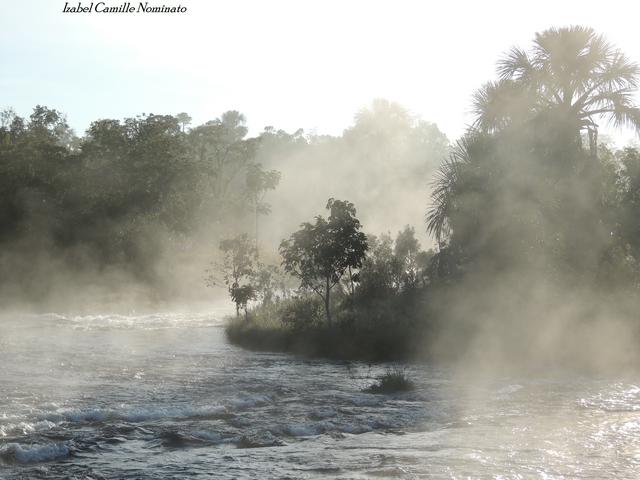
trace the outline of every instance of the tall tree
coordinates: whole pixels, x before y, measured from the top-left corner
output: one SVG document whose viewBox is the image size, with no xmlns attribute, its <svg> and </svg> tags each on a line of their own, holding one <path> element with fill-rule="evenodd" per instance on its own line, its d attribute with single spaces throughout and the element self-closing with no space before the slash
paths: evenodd
<svg viewBox="0 0 640 480">
<path fill-rule="evenodd" d="M 579 144 L 580 132 L 587 132 L 591 154 L 595 156 L 597 145 L 598 119 L 603 118 L 618 126 L 631 126 L 640 132 L 640 109 L 634 101 L 635 90 L 638 85 L 640 70 L 637 64 L 629 60 L 624 54 L 591 28 L 579 26 L 552 28 L 536 34 L 531 51 L 526 51 L 516 47 L 512 48 L 498 64 L 499 81 L 487 84 L 475 96 L 476 125 L 486 131 L 493 131 L 502 127 L 510 120 L 531 112 L 538 113 L 545 111 L 568 123 Z"/>
<path fill-rule="evenodd" d="M 281 242 L 280 251 L 283 258 L 284 271 L 299 279 L 301 288 L 311 290 L 321 297 L 324 302 L 327 324 L 332 325 L 331 304 L 331 291 L 349 268 L 360 268 L 368 248 L 366 235 L 360 231 L 361 225 L 356 216 L 356 209 L 352 203 L 331 198 L 326 207 L 330 212 L 328 220 L 318 215 L 314 223 L 303 223 L 300 230 L 292 234 L 290 238 Z"/>
<path fill-rule="evenodd" d="M 241 307 L 245 312 L 245 318 L 247 318 L 247 303 L 256 297 L 256 292 L 253 280 L 256 273 L 257 261 L 255 248 L 246 233 L 241 235 L 221 241 L 219 247 L 222 254 L 222 262 L 214 267 L 207 279 L 208 286 L 216 286 L 220 284 L 219 274 L 222 278 L 221 282 L 226 286 L 230 296 L 236 307 L 236 315 L 239 316 Z"/>
<path fill-rule="evenodd" d="M 191 154 L 203 173 L 209 192 L 209 196 L 218 211 L 223 210 L 218 207 L 230 204 L 229 194 L 232 186 L 253 158 L 257 144 L 256 142 L 245 138 L 248 132 L 243 115 L 236 111 L 224 112 L 221 118 L 206 123 L 190 130 L 188 136 L 188 142 Z"/>
<path fill-rule="evenodd" d="M 477 118 L 474 126 L 459 143 L 448 160 L 443 163 L 435 179 L 431 207 L 427 215 L 427 227 L 442 246 L 438 260 L 449 258 L 454 250 L 464 248 L 455 254 L 459 259 L 479 251 L 482 245 L 494 244 L 493 253 L 498 256 L 519 251 L 521 257 L 543 248 L 569 258 L 581 252 L 598 250 L 592 245 L 585 245 L 585 241 L 600 238 L 595 234 L 583 235 L 583 225 L 590 224 L 604 228 L 599 206 L 598 163 L 588 160 L 581 147 L 581 134 L 586 130 L 590 140 L 590 154 L 595 157 L 597 138 L 597 119 L 604 116 L 617 125 L 626 124 L 640 128 L 640 110 L 632 100 L 640 72 L 637 66 L 590 28 L 569 27 L 547 30 L 537 35 L 530 53 L 514 47 L 498 64 L 499 80 L 486 85 L 477 92 L 474 101 Z M 520 245 L 519 249 L 505 248 L 506 244 L 496 233 L 499 226 L 503 238 L 510 232 L 512 243 Z M 587 263 L 576 258 L 573 263 Z"/>
<path fill-rule="evenodd" d="M 415 230 L 413 226 L 406 225 L 404 229 L 398 233 L 395 242 L 394 253 L 397 260 L 401 266 L 400 283 L 402 288 L 409 289 L 416 286 L 419 278 L 418 256 L 420 252 L 420 244 L 415 235 Z"/>
<path fill-rule="evenodd" d="M 281 175 L 279 171 L 275 170 L 264 171 L 261 164 L 251 164 L 247 167 L 246 180 L 246 193 L 250 204 L 254 211 L 255 217 L 255 244 L 257 252 L 258 250 L 258 229 L 259 215 L 262 214 L 264 215 L 270 213 L 270 205 L 264 201 L 267 192 L 276 188 L 280 180 Z"/>
<path fill-rule="evenodd" d="M 185 133 L 185 130 L 187 126 L 191 124 L 192 118 L 186 112 L 182 112 L 178 114 L 177 113 L 176 118 L 179 123 L 181 127 L 182 133 Z"/>
</svg>

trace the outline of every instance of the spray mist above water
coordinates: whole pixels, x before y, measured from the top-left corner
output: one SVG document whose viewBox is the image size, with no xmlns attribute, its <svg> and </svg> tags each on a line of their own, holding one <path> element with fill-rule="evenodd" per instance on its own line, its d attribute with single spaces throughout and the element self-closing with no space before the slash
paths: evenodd
<svg viewBox="0 0 640 480">
<path fill-rule="evenodd" d="M 6 108 L 0 115 L 0 299 L 3 305 L 0 342 L 0 476 L 4 478 L 211 478 L 422 478 L 635 478 L 640 470 L 639 384 L 640 230 L 640 149 L 609 145 L 599 133 L 604 122 L 640 130 L 640 109 L 635 102 L 640 73 L 638 65 L 592 28 L 572 26 L 538 32 L 529 48 L 512 48 L 498 61 L 497 76 L 471 98 L 475 121 L 458 141 L 450 142 L 435 123 L 427 122 L 396 103 L 379 98 L 355 114 L 353 123 L 337 136 L 269 128 L 250 136 L 245 117 L 235 110 L 196 126 L 187 113 L 95 120 L 79 138 L 60 111 L 38 104 L 27 119 Z"/>
</svg>

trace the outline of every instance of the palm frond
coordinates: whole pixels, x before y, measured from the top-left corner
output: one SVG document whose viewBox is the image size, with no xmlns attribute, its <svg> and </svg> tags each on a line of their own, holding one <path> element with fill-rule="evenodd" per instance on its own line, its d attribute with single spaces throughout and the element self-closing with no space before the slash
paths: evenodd
<svg viewBox="0 0 640 480">
<path fill-rule="evenodd" d="M 473 95 L 473 111 L 476 118 L 474 127 L 489 133 L 501 130 L 515 119 L 525 119 L 528 112 L 538 112 L 558 107 L 569 108 L 581 125 L 595 125 L 594 117 L 603 116 L 616 126 L 631 126 L 638 129 L 637 114 L 638 108 L 634 101 L 633 95 L 640 84 L 640 66 L 627 58 L 624 54 L 591 28 L 575 26 L 552 28 L 536 34 L 532 49 L 528 51 L 514 47 L 498 62 L 497 69 L 499 80 L 485 85 Z"/>
<path fill-rule="evenodd" d="M 474 93 L 472 101 L 472 111 L 475 116 L 473 127 L 478 130 L 485 132 L 494 132 L 500 130 L 517 118 L 525 118 L 535 107 L 531 100 L 531 90 L 527 83 L 509 79 L 505 79 L 494 82 L 489 82 Z"/>
<path fill-rule="evenodd" d="M 534 68 L 527 54 L 524 50 L 514 46 L 502 59 L 498 61 L 497 68 L 498 77 L 502 80 L 510 79 L 525 80 L 530 79 L 534 74 Z"/>
<path fill-rule="evenodd" d="M 623 54 L 619 51 L 615 51 L 609 62 L 604 65 L 601 71 L 596 74 L 603 86 L 607 88 L 637 88 L 640 74 L 640 67 L 636 63 L 631 61 Z"/>
<path fill-rule="evenodd" d="M 630 127 L 636 130 L 637 133 L 640 134 L 640 108 L 635 106 L 627 106 L 623 107 L 617 107 L 610 115 L 611 122 L 616 128 L 626 127 Z"/>
<path fill-rule="evenodd" d="M 454 207 L 456 195 L 464 168 L 470 163 L 469 146 L 470 139 L 462 139 L 457 142 L 449 157 L 444 160 L 436 173 L 432 182 L 431 203 L 426 215 L 427 229 L 428 233 L 434 236 L 439 243 L 450 236 L 451 230 L 450 217 Z"/>
</svg>

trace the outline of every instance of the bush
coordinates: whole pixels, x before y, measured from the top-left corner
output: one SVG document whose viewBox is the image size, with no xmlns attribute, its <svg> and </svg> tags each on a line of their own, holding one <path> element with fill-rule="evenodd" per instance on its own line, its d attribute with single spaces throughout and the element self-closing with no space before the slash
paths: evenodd
<svg viewBox="0 0 640 480">
<path fill-rule="evenodd" d="M 324 316 L 324 308 L 320 299 L 309 296 L 304 296 L 291 299 L 283 304 L 280 314 L 281 323 L 292 330 L 300 331 L 310 329 L 322 324 Z"/>
<path fill-rule="evenodd" d="M 329 326 L 325 319 L 324 305 L 320 299 L 311 294 L 277 301 L 270 304 L 256 305 L 249 313 L 249 320 L 230 319 L 226 327 L 227 338 L 233 343 L 242 347 L 260 351 L 282 351 L 310 357 L 319 357 L 346 360 L 358 360 L 373 362 L 403 361 L 428 357 L 428 342 L 430 337 L 429 322 L 430 316 L 425 303 L 425 291 L 408 290 L 385 297 L 379 297 L 366 302 L 357 297 L 335 295 L 333 325 Z"/>
<path fill-rule="evenodd" d="M 363 390 L 364 392 L 378 394 L 384 394 L 402 392 L 411 391 L 415 389 L 415 384 L 408 377 L 404 370 L 396 368 L 397 369 L 388 370 L 385 374 L 380 376 L 374 384 Z"/>
</svg>

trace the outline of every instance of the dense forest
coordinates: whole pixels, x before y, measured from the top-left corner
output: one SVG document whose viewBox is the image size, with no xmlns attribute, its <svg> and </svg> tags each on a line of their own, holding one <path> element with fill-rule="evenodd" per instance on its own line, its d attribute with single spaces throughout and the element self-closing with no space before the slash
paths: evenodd
<svg viewBox="0 0 640 480">
<path fill-rule="evenodd" d="M 2 185 L 0 204 L 0 291 L 4 303 L 76 305 L 125 302 L 179 302 L 211 298 L 212 292 L 204 288 L 205 267 L 216 257 L 218 242 L 236 233 L 248 232 L 267 254 L 283 236 L 314 211 L 318 203 L 333 195 L 348 196 L 358 203 L 369 224 L 387 229 L 385 218 L 391 218 L 391 226 L 422 221 L 426 179 L 449 149 L 448 141 L 435 125 L 421 120 L 396 104 L 380 99 L 356 114 L 354 124 L 338 137 L 305 134 L 301 129 L 291 134 L 268 126 L 257 136 L 249 136 L 245 118 L 234 110 L 194 127 L 188 114 L 166 115 L 147 114 L 122 120 L 102 119 L 92 123 L 83 137 L 76 137 L 61 111 L 37 105 L 27 119 L 6 108 L 0 118 L 0 162 Z"/>
</svg>

